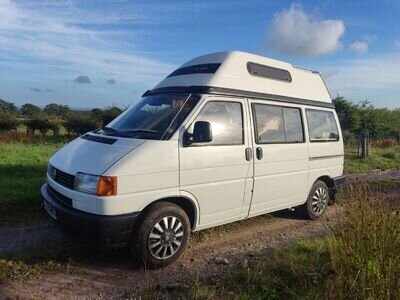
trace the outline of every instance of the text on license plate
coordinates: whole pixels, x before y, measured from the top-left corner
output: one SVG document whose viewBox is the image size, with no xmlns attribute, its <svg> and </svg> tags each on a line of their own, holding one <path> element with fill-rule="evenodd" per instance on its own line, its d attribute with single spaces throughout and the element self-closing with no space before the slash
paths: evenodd
<svg viewBox="0 0 400 300">
<path fill-rule="evenodd" d="M 57 219 L 56 211 L 53 205 L 47 201 L 44 201 L 44 207 L 47 212 L 53 219 Z"/>
</svg>

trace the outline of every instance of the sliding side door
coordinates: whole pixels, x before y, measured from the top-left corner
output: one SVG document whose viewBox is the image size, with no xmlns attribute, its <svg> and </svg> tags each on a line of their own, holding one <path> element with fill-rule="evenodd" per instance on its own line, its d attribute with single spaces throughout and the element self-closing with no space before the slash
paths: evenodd
<svg viewBox="0 0 400 300">
<path fill-rule="evenodd" d="M 255 100 L 250 101 L 253 128 L 254 170 L 254 185 L 252 201 L 249 215 L 252 216 L 286 208 L 304 203 L 307 197 L 308 167 L 308 145 L 305 140 L 303 113 L 300 107 L 288 104 L 283 106 L 271 101 Z"/>
</svg>

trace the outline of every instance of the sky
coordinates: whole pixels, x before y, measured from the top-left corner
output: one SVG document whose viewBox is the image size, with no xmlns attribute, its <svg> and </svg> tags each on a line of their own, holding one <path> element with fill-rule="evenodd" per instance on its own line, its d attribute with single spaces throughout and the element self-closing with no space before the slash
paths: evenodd
<svg viewBox="0 0 400 300">
<path fill-rule="evenodd" d="M 367 100 L 377 107 L 400 108 L 400 0 L 386 0 L 376 1 L 360 0 L 280 1 L 236 0 L 170 1 L 94 0 L 24 1 L 0 0 L 0 98 L 17 104 L 32 103 L 42 107 L 50 103 L 66 104 L 73 108 L 102 108 L 112 105 L 123 107 L 129 106 L 176 68 L 193 57 L 218 51 L 241 50 L 289 62 L 294 65 L 316 70 L 321 72 L 333 97 L 340 95 L 356 103 Z"/>
</svg>

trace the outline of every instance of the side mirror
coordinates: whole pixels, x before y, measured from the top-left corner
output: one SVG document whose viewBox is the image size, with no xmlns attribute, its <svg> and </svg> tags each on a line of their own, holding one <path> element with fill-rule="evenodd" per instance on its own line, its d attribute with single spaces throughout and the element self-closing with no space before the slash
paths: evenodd
<svg viewBox="0 0 400 300">
<path fill-rule="evenodd" d="M 197 121 L 194 125 L 193 130 L 193 134 L 186 134 L 185 143 L 187 145 L 194 143 L 204 143 L 211 142 L 212 140 L 212 132 L 211 125 L 209 122 L 203 121 Z"/>
</svg>

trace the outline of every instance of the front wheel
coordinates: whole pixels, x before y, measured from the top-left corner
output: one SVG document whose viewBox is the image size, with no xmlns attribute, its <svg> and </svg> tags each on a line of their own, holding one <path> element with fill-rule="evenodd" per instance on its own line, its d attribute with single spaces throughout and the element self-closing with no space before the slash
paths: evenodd
<svg viewBox="0 0 400 300">
<path fill-rule="evenodd" d="M 303 212 L 307 218 L 313 220 L 317 219 L 322 216 L 325 212 L 327 208 L 330 201 L 329 190 L 327 186 L 324 182 L 320 181 L 316 181 L 312 187 L 306 203 L 302 207 Z"/>
<path fill-rule="evenodd" d="M 161 202 L 153 205 L 146 211 L 131 243 L 130 247 L 135 258 L 146 267 L 151 268 L 159 268 L 167 265 L 178 259 L 184 251 L 188 242 L 190 234 L 190 222 L 185 212 L 178 206 L 171 203 Z"/>
</svg>

